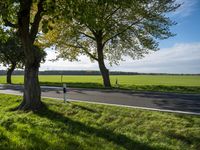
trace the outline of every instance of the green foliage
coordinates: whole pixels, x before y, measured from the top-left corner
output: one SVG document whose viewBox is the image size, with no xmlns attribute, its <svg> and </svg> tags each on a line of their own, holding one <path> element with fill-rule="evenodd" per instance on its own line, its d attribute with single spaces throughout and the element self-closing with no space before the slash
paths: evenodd
<svg viewBox="0 0 200 150">
<path fill-rule="evenodd" d="M 40 39 L 49 31 L 47 30 L 52 29 L 52 25 L 48 23 L 52 21 L 52 18 L 58 15 L 59 14 L 55 12 L 56 5 L 58 8 L 57 2 L 58 4 L 58 1 L 52 0 L 32 0 L 30 6 L 31 4 L 30 13 L 30 20 L 27 20 L 29 28 L 29 35 L 31 39 L 34 39 L 33 44 L 33 50 L 36 47 L 40 48 L 40 51 L 48 46 L 44 44 L 42 40 Z M 18 25 L 19 21 L 19 16 L 20 8 L 24 7 L 24 4 L 27 2 L 15 0 L 5 0 L 0 2 L 0 24 L 1 28 L 8 29 L 8 28 L 18 32 L 18 36 L 20 37 L 20 35 L 18 31 L 21 26 Z M 40 3 L 42 3 L 42 8 L 40 5 L 40 10 L 38 10 L 39 8 Z M 41 56 L 45 52 L 40 52 L 42 53 Z M 2 41 L 2 39 L 4 38 L 0 37 Z"/>
<path fill-rule="evenodd" d="M 2 32 L 2 39 L 0 41 L 0 61 L 3 65 L 7 67 L 8 66 L 13 65 L 17 67 L 18 68 L 22 68 L 24 65 L 24 57 L 25 59 L 24 52 L 22 46 L 22 45 L 19 39 L 16 35 L 16 33 L 11 33 L 11 31 L 4 31 L 6 32 Z"/>
<path fill-rule="evenodd" d="M 123 56 L 129 56 L 135 59 L 142 58 L 145 54 L 158 49 L 158 44 L 155 39 L 165 39 L 173 35 L 168 28 L 176 23 L 172 21 L 165 14 L 176 10 L 180 6 L 173 0 L 169 0 L 165 1 L 161 0 L 144 1 L 138 0 L 118 0 L 114 1 L 106 0 L 101 1 L 97 0 L 87 0 L 89 1 L 80 0 L 70 2 L 69 7 L 64 8 L 64 12 L 68 12 L 63 14 L 64 19 L 60 20 L 56 25 L 56 29 L 58 33 L 57 38 L 57 48 L 60 54 L 59 57 L 71 60 L 75 60 L 77 55 L 84 54 L 88 56 L 93 60 L 98 57 L 97 54 L 97 43 L 101 43 L 104 48 L 104 58 L 108 60 L 112 64 L 118 64 L 119 60 L 123 60 Z"/>
<path fill-rule="evenodd" d="M 4 25 L 9 25 L 11 24 L 7 22 L 12 22 L 12 24 L 17 24 L 17 13 L 19 10 L 19 1 L 17 0 L 4 0 L 0 2 L 0 22 L 1 26 Z"/>
<path fill-rule="evenodd" d="M 1 150 L 8 149 L 42 149 L 60 149 L 58 150 L 67 149 L 71 150 L 78 149 L 86 149 L 90 150 L 99 149 L 107 150 L 114 149 L 123 150 L 146 149 L 150 150 L 161 149 L 196 150 L 199 148 L 200 130 L 199 123 L 200 125 L 200 117 L 198 116 L 184 115 L 136 109 L 112 106 L 111 106 L 72 102 L 64 104 L 62 101 L 47 99 L 43 100 L 45 107 L 41 110 L 37 112 L 31 112 L 25 113 L 21 111 L 12 111 L 18 105 L 22 98 L 23 97 L 0 94 L 0 144 Z"/>
</svg>

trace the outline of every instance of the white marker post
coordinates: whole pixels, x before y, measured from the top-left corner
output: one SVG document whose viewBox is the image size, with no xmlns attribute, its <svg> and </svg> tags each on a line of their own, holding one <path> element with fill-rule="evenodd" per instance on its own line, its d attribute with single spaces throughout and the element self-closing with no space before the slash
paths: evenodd
<svg viewBox="0 0 200 150">
<path fill-rule="evenodd" d="M 116 80 L 115 84 L 117 88 L 119 87 L 118 82 L 118 78 L 116 78 Z"/>
<path fill-rule="evenodd" d="M 63 88 L 64 100 L 64 104 L 67 100 L 67 93 L 66 84 L 63 84 Z"/>
</svg>

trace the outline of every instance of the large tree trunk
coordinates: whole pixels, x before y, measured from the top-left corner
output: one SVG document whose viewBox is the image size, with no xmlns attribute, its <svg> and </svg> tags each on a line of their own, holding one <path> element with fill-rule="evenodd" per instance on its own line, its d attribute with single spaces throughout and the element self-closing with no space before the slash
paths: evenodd
<svg viewBox="0 0 200 150">
<path fill-rule="evenodd" d="M 107 88 L 111 88 L 110 78 L 109 75 L 109 71 L 106 67 L 104 63 L 104 61 L 98 61 L 99 66 L 101 74 L 103 79 L 104 87 Z"/>
<path fill-rule="evenodd" d="M 23 102 L 20 104 L 19 109 L 24 110 L 36 110 L 40 109 L 42 105 L 41 98 L 41 92 L 39 82 L 38 76 L 39 68 L 39 64 L 33 65 L 26 64 L 25 66 L 24 83 L 24 93 Z"/>
<path fill-rule="evenodd" d="M 102 35 L 101 33 L 97 39 L 97 48 L 98 58 L 98 62 L 101 74 L 103 79 L 104 87 L 107 88 L 111 88 L 110 78 L 109 75 L 109 71 L 106 67 L 104 61 L 103 49 L 104 47 L 102 43 Z"/>
<path fill-rule="evenodd" d="M 7 73 L 7 83 L 10 84 L 12 83 L 11 77 L 14 70 L 16 66 L 16 64 L 11 64 L 11 66 L 12 67 L 8 68 Z"/>
<path fill-rule="evenodd" d="M 41 97 L 41 92 L 38 77 L 38 73 L 41 59 L 41 55 L 39 50 L 34 46 L 34 42 L 36 38 L 38 32 L 39 24 L 42 18 L 43 6 L 43 4 L 44 0 L 40 0 L 38 3 L 38 9 L 36 14 L 35 14 L 33 22 L 30 21 L 31 8 L 33 1 L 31 0 L 21 0 L 20 3 L 20 9 L 18 15 L 18 23 L 19 35 L 22 42 L 24 48 L 25 58 L 25 64 L 24 85 L 24 91 L 23 100 L 19 107 L 17 107 L 21 110 L 34 110 L 32 111 L 38 110 L 42 106 Z"/>
</svg>

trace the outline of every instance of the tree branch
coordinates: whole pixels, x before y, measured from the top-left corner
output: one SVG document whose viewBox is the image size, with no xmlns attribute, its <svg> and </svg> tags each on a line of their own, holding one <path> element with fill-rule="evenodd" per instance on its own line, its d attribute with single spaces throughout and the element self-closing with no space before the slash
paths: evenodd
<svg viewBox="0 0 200 150">
<path fill-rule="evenodd" d="M 14 28 L 18 28 L 18 25 L 16 24 L 11 23 L 11 22 L 6 19 L 3 19 L 3 20 L 5 24 L 5 26 L 13 27 Z"/>
<path fill-rule="evenodd" d="M 93 40 L 95 40 L 95 37 L 89 35 L 83 32 L 79 32 L 79 33 L 84 35 L 84 36 L 89 38 Z"/>
<path fill-rule="evenodd" d="M 98 61 L 98 58 L 97 58 L 87 50 L 88 49 L 84 47 L 79 43 L 78 42 L 76 43 L 80 46 L 77 46 L 85 51 L 84 52 L 88 55 L 93 59 L 97 61 Z"/>
<path fill-rule="evenodd" d="M 97 61 L 99 60 L 93 55 L 89 52 L 88 52 L 87 48 L 83 47 L 80 43 L 77 42 L 78 46 L 76 45 L 67 44 L 65 45 L 71 47 L 76 48 L 83 49 L 86 54 L 87 54 L 93 59 Z"/>
<path fill-rule="evenodd" d="M 125 32 L 128 30 L 134 25 L 140 22 L 143 18 L 140 19 L 134 22 L 129 26 L 123 30 L 110 37 L 106 40 L 103 42 L 103 46 L 104 45 L 110 40 Z"/>
<path fill-rule="evenodd" d="M 83 49 L 85 52 L 87 54 L 93 59 L 97 61 L 99 60 L 95 57 L 95 56 L 90 53 L 85 49 Z"/>
<path fill-rule="evenodd" d="M 121 7 L 120 6 L 117 8 L 107 16 L 106 15 L 105 20 L 109 19 L 109 18 L 115 14 Z"/>
<path fill-rule="evenodd" d="M 34 18 L 34 21 L 33 21 L 30 33 L 32 39 L 32 43 L 34 41 L 38 32 L 39 24 L 42 18 L 42 17 L 41 13 L 44 12 L 43 4 L 44 0 L 40 0 L 38 4 L 38 10 Z"/>
<path fill-rule="evenodd" d="M 92 33 L 95 37 L 96 35 L 96 34 L 95 30 L 93 30 L 87 23 L 85 24 L 84 24 Z"/>
</svg>

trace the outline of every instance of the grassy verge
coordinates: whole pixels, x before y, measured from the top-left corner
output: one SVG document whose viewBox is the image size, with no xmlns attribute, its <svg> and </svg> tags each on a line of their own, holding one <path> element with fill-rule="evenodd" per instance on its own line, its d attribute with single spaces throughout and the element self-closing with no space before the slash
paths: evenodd
<svg viewBox="0 0 200 150">
<path fill-rule="evenodd" d="M 130 90 L 141 91 L 147 91 L 160 92 L 164 92 L 179 93 L 187 93 L 196 94 L 200 94 L 200 86 L 173 86 L 157 85 L 139 85 L 125 86 L 121 85 L 123 86 L 120 86 L 120 89 Z"/>
<path fill-rule="evenodd" d="M 154 149 L 175 149 L 186 150 L 190 149 L 195 150 L 200 147 L 200 117 L 198 116 L 184 115 L 135 109 L 112 106 L 99 105 L 73 102 L 64 104 L 60 101 L 47 99 L 43 100 L 46 106 L 41 111 L 24 113 L 20 111 L 12 111 L 21 101 L 21 96 L 15 96 L 0 94 L 0 148 L 3 149 L 57 149 L 70 149 L 74 150 L 83 149 L 105 149 L 109 150 L 114 149 L 131 149 L 129 150 L 138 149 L 145 149 L 149 150 Z"/>
<path fill-rule="evenodd" d="M 171 92 L 178 93 L 200 93 L 200 76 L 196 75 L 197 76 L 181 75 L 128 75 L 124 75 L 118 76 L 112 75 L 111 77 L 110 75 L 112 86 L 113 84 L 113 88 L 118 89 L 128 90 L 145 91 Z M 100 76 L 85 76 L 81 75 L 83 76 L 63 76 L 63 81 L 65 84 L 66 82 L 68 87 L 85 88 L 98 88 L 103 89 L 102 81 L 102 77 Z M 41 85 L 56 86 L 62 86 L 61 80 L 61 76 L 57 75 L 40 75 L 39 77 Z M 14 84 L 23 84 L 23 76 L 13 76 L 12 79 Z M 6 80 L 5 76 L 0 76 L 0 83 L 5 84 Z M 117 85 L 115 83 L 117 78 L 119 86 L 115 86 Z"/>
</svg>

